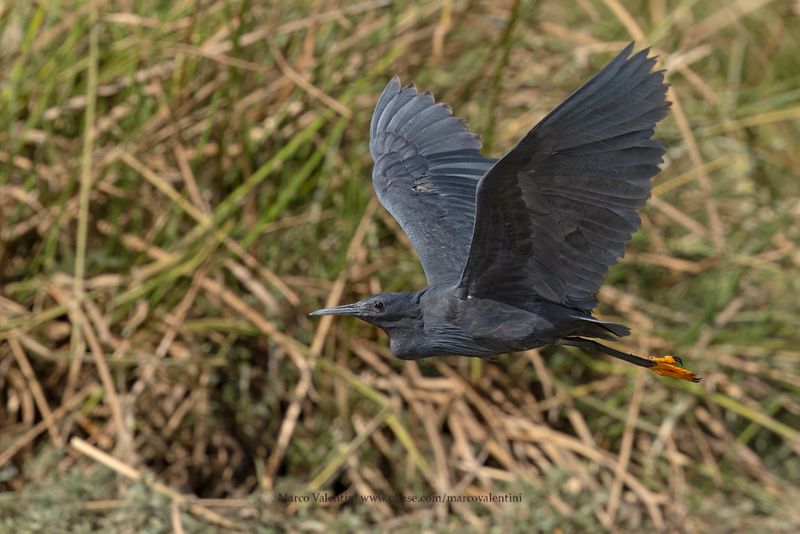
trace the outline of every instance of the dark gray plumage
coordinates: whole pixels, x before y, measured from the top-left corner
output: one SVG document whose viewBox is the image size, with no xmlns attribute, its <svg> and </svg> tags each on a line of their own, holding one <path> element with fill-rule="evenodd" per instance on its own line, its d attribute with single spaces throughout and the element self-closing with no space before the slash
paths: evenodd
<svg viewBox="0 0 800 534">
<path fill-rule="evenodd" d="M 412 359 L 438 355 L 486 356 L 555 344 L 568 344 L 606 353 L 669 376 L 697 380 L 692 373 L 681 368 L 679 357 L 643 358 L 612 349 L 584 337 L 610 339 L 630 333 L 626 326 L 597 320 L 590 313 L 597 303 L 596 294 L 609 269 L 623 254 L 625 244 L 640 225 L 638 212 L 650 195 L 652 178 L 658 173 L 664 150 L 662 143 L 651 139 L 656 123 L 667 114 L 666 88 L 661 71 L 652 72 L 655 62 L 646 49 L 632 56 L 633 43 L 535 126 L 515 147 L 498 160 L 481 156 L 479 139 L 444 104 L 436 103 L 429 92 L 418 93 L 413 85 L 402 87 L 395 76 L 380 95 L 370 126 L 370 150 L 374 160 L 373 185 L 380 201 L 408 235 L 420 259 L 430 287 L 416 292 L 378 294 L 358 303 L 318 310 L 311 315 L 340 314 L 353 315 L 382 328 L 390 337 L 390 348 L 399 358 Z"/>
</svg>

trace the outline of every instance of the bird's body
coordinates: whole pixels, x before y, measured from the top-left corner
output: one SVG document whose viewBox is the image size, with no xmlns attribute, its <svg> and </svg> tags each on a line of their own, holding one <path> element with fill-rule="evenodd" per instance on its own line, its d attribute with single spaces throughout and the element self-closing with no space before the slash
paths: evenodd
<svg viewBox="0 0 800 534">
<path fill-rule="evenodd" d="M 610 338 L 614 335 L 627 335 L 627 328 L 621 325 L 599 321 L 586 313 L 541 299 L 514 303 L 498 301 L 490 298 L 459 298 L 455 287 L 433 286 L 417 292 L 384 294 L 381 298 L 385 306 L 404 311 L 395 321 L 386 319 L 384 315 L 362 316 L 364 320 L 382 327 L 390 337 L 390 349 L 400 359 L 414 359 L 442 355 L 454 355 L 484 357 L 504 353 L 515 352 L 557 343 L 562 337 L 579 336 Z"/>
<path fill-rule="evenodd" d="M 498 160 L 482 156 L 478 139 L 444 104 L 437 104 L 429 93 L 418 93 L 413 86 L 402 87 L 396 77 L 387 85 L 377 103 L 370 127 L 370 149 L 374 160 L 373 185 L 380 202 L 393 215 L 415 246 L 430 286 L 417 292 L 378 294 L 357 303 L 319 310 L 311 315 L 352 315 L 382 328 L 390 336 L 390 348 L 398 358 L 411 359 L 442 355 L 487 356 L 556 344 L 567 344 L 602 352 L 670 376 L 695 380 L 694 375 L 680 367 L 677 357 L 643 358 L 614 350 L 588 338 L 610 339 L 630 333 L 627 327 L 593 318 L 596 294 L 608 270 L 624 252 L 624 246 L 640 223 L 638 211 L 645 203 L 664 151 L 662 143 L 651 139 L 654 126 L 668 111 L 662 72 L 651 70 L 655 62 L 644 50 L 630 57 L 632 44 L 535 126 L 516 146 Z"/>
</svg>

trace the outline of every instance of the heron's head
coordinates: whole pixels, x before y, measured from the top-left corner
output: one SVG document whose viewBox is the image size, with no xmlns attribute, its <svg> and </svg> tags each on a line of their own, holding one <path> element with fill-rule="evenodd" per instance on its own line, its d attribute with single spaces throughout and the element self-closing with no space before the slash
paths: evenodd
<svg viewBox="0 0 800 534">
<path fill-rule="evenodd" d="M 329 308 L 323 308 L 312 312 L 310 316 L 333 315 L 348 315 L 356 317 L 379 327 L 390 333 L 393 329 L 411 324 L 419 319 L 420 315 L 418 293 L 382 293 L 352 304 L 347 304 Z"/>
</svg>

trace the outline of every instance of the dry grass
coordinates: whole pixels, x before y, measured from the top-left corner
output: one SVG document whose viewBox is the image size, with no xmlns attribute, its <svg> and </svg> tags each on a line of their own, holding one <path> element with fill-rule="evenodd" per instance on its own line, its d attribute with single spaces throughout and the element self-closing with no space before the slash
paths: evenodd
<svg viewBox="0 0 800 534">
<path fill-rule="evenodd" d="M 621 2 L 617 0 L 466 2 L 260 2 L 32 2 L 0 5 L 0 399 L 0 531 L 265 531 L 368 530 L 373 523 L 390 530 L 639 531 L 799 531 L 800 467 L 800 180 L 800 3 L 774 0 Z M 673 112 L 657 132 L 669 145 L 668 157 L 629 252 L 602 289 L 600 316 L 634 327 L 625 345 L 639 353 L 677 353 L 706 379 L 698 385 L 665 380 L 621 363 L 559 347 L 509 356 L 479 365 L 453 357 L 403 363 L 388 353 L 385 336 L 357 320 L 309 321 L 307 311 L 377 292 L 421 287 L 425 281 L 408 241 L 372 197 L 366 130 L 374 101 L 391 73 L 431 90 L 483 135 L 489 153 L 498 154 L 632 38 L 655 48 L 672 84 Z M 313 492 L 356 495 L 521 495 L 522 503 L 314 503 Z M 311 502 L 284 503 L 278 493 L 308 496 Z"/>
</svg>

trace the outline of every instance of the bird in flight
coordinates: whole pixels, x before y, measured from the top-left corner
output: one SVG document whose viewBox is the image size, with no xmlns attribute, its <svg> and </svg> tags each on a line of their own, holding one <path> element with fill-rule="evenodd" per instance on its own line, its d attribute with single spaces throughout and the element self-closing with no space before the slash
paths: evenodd
<svg viewBox="0 0 800 534">
<path fill-rule="evenodd" d="M 624 254 L 624 247 L 641 223 L 638 213 L 651 194 L 651 180 L 658 172 L 665 146 L 652 138 L 656 123 L 667 115 L 669 106 L 662 71 L 654 71 L 648 48 L 632 55 L 633 42 L 597 74 L 568 97 L 498 160 L 481 155 L 479 138 L 428 92 L 419 93 L 413 85 L 403 87 L 396 76 L 389 82 L 379 99 L 370 123 L 370 149 L 374 164 L 372 179 L 377 197 L 406 233 L 421 261 L 429 286 L 419 291 L 378 294 L 356 303 L 317 310 L 310 315 L 351 315 L 381 328 L 390 336 L 390 350 L 402 360 L 447 355 L 484 357 L 550 345 L 572 345 L 591 352 L 601 352 L 667 376 L 699 382 L 677 356 L 639 357 L 598 343 L 597 338 L 610 340 L 630 334 L 628 326 L 595 319 L 596 295 L 610 267 Z"/>
</svg>

